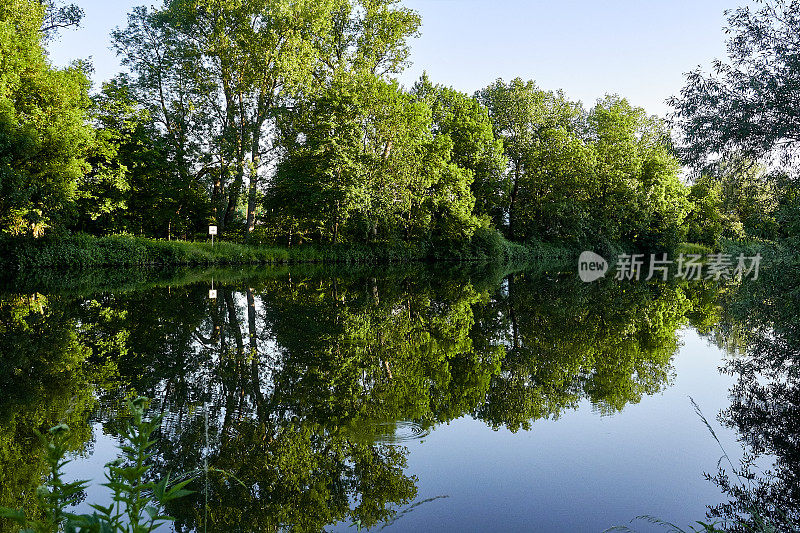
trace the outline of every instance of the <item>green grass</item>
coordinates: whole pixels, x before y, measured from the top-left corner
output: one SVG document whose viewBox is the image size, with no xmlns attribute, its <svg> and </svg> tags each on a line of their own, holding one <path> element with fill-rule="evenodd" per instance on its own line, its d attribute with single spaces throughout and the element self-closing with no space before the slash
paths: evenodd
<svg viewBox="0 0 800 533">
<path fill-rule="evenodd" d="M 463 261 L 521 263 L 556 260 L 568 256 L 570 252 L 556 247 L 540 246 L 525 246 L 509 242 L 494 230 L 486 230 L 476 234 L 471 240 L 460 243 L 417 243 L 393 242 L 370 244 L 303 245 L 290 248 L 259 245 L 251 246 L 222 241 L 213 245 L 209 242 L 169 241 L 122 235 L 103 237 L 94 237 L 86 234 L 52 235 L 42 239 L 4 237 L 0 238 L 0 265 L 7 271 L 18 271 L 52 269 L 78 269 L 100 267 L 151 266 L 149 267 L 188 266 L 291 264 L 304 263 L 377 264 L 422 261 Z"/>
<path fill-rule="evenodd" d="M 702 244 L 696 243 L 691 243 L 685 242 L 678 244 L 676 252 L 677 254 L 694 255 L 700 255 L 705 256 L 705 255 L 713 253 L 713 249 L 710 247 Z"/>
<path fill-rule="evenodd" d="M 127 236 L 114 236 L 98 238 L 83 234 L 77 234 L 43 239 L 20 239 L 6 238 L 0 244 L 4 262 L 20 269 L 59 268 L 76 268 L 102 266 L 163 265 L 191 265 L 277 263 L 286 262 L 290 259 L 287 250 L 265 247 L 250 247 L 224 242 L 215 244 L 180 241 L 167 241 Z"/>
</svg>

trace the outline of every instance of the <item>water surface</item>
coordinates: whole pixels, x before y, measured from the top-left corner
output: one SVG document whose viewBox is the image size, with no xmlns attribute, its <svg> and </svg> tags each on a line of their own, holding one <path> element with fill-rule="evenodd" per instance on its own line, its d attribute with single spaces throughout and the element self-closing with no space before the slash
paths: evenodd
<svg viewBox="0 0 800 533">
<path fill-rule="evenodd" d="M 749 417 L 756 372 L 730 366 L 775 357 L 775 316 L 758 312 L 766 298 L 756 290 L 711 282 L 583 283 L 567 268 L 508 271 L 496 266 L 413 266 L 401 268 L 312 268 L 155 272 L 98 272 L 18 278 L 7 284 L 0 305 L 5 363 L 0 416 L 1 505 L 30 505 L 45 468 L 32 431 L 63 420 L 69 424 L 76 461 L 67 468 L 70 477 L 102 480 L 102 466 L 113 457 L 126 416 L 124 399 L 140 395 L 152 398 L 151 411 L 163 415 L 151 475 L 196 476 L 195 493 L 169 507 L 179 531 L 371 530 L 414 531 L 600 531 L 646 513 L 684 527 L 704 518 L 710 507 L 743 501 L 743 494 L 727 494 L 703 473 L 716 474 L 721 443 L 737 466 L 744 441 L 752 452 L 773 421 Z M 764 483 L 775 492 L 796 494 L 791 449 L 764 438 L 756 451 L 768 459 L 783 458 L 785 475 Z M 104 488 L 93 485 L 78 510 L 108 499 Z M 717 432 L 718 443 L 693 409 L 692 396 Z M 634 522 L 637 531 L 657 531 L 646 523 Z M 798 352 L 791 345 L 777 356 L 792 357 Z M 797 317 L 787 310 L 779 326 Z M 205 461 L 217 470 L 204 474 Z"/>
</svg>

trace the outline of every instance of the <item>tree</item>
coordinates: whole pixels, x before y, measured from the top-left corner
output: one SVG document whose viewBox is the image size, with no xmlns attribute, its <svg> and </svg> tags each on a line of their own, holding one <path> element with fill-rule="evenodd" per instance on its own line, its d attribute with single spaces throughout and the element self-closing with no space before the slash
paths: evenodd
<svg viewBox="0 0 800 533">
<path fill-rule="evenodd" d="M 704 244 L 716 248 L 723 236 L 729 236 L 730 220 L 725 217 L 722 211 L 721 187 L 707 176 L 701 176 L 691 187 L 688 197 L 691 207 L 686 220 L 688 242 Z"/>
<path fill-rule="evenodd" d="M 286 0 L 207 1 L 171 0 L 160 10 L 137 9 L 131 16 L 127 30 L 114 32 L 114 44 L 133 73 L 137 97 L 167 133 L 184 181 L 212 177 L 210 197 L 221 231 L 235 221 L 242 191 L 247 183 L 246 235 L 254 229 L 257 191 L 274 161 L 274 125 L 279 111 L 295 104 L 297 98 L 315 93 L 315 82 L 322 85 L 343 64 L 351 64 L 358 70 L 392 74 L 404 64 L 407 53 L 405 38 L 416 31 L 419 16 L 404 8 L 396 8 L 396 0 L 367 0 L 356 2 L 333 0 L 295 2 Z"/>
<path fill-rule="evenodd" d="M 675 109 L 673 120 L 684 136 L 683 155 L 689 164 L 699 168 L 715 159 L 723 160 L 742 157 L 755 162 L 770 154 L 781 154 L 786 162 L 794 158 L 800 138 L 800 102 L 798 84 L 800 69 L 800 0 L 763 0 L 759 8 L 742 7 L 728 13 L 728 61 L 715 60 L 712 73 L 706 74 L 698 69 L 688 74 L 686 86 L 681 90 L 680 96 L 671 98 L 670 103 Z"/>
<path fill-rule="evenodd" d="M 505 154 L 510 162 L 509 189 L 506 212 L 508 236 L 513 240 L 524 236 L 517 235 L 520 188 L 530 167 L 531 152 L 537 148 L 542 133 L 549 129 L 562 128 L 568 131 L 575 131 L 579 124 L 583 112 L 580 104 L 568 101 L 561 92 L 554 93 L 540 90 L 533 81 L 524 82 L 519 77 L 506 84 L 500 79 L 476 94 L 479 101 L 487 107 L 494 127 L 495 136 L 503 140 Z"/>
<path fill-rule="evenodd" d="M 74 200 L 76 183 L 85 171 L 84 151 L 91 139 L 91 131 L 84 121 L 89 104 L 88 93 L 89 84 L 84 66 L 77 64 L 60 70 L 49 66 L 43 46 L 44 5 L 31 0 L 15 0 L 0 4 L 0 55 L 2 62 L 0 73 L 0 230 L 7 233 L 42 235 L 47 228 L 63 224 L 66 210 Z"/>
<path fill-rule="evenodd" d="M 685 188 L 678 178 L 679 164 L 674 155 L 668 131 L 663 122 L 617 96 L 609 96 L 599 101 L 587 114 L 580 104 L 568 101 L 562 94 L 542 91 L 533 83 L 517 79 L 507 84 L 499 80 L 477 95 L 487 106 L 497 135 L 503 139 L 505 152 L 510 162 L 509 174 L 510 188 L 507 205 L 508 235 L 515 240 L 526 241 L 540 240 L 575 245 L 608 245 L 626 241 L 646 248 L 675 244 L 683 238 L 682 224 L 688 208 Z"/>
<path fill-rule="evenodd" d="M 108 97 L 111 86 L 104 84 L 103 93 L 92 98 L 93 104 L 90 114 L 94 120 L 93 139 L 87 151 L 87 161 L 90 170 L 78 180 L 76 195 L 77 228 L 95 234 L 102 234 L 126 229 L 124 219 L 127 212 L 130 187 L 128 169 L 121 157 L 120 148 L 129 138 L 133 125 L 131 121 L 134 112 L 122 102 Z"/>
<path fill-rule="evenodd" d="M 196 49 L 183 39 L 173 26 L 167 12 L 169 3 L 163 9 L 149 11 L 143 7 L 137 7 L 128 15 L 128 26 L 124 30 L 116 29 L 112 34 L 112 44 L 131 73 L 121 75 L 117 84 L 128 88 L 128 97 L 146 112 L 153 126 L 153 131 L 163 142 L 161 151 L 168 165 L 161 168 L 175 192 L 188 190 L 197 185 L 212 191 L 209 197 L 215 208 L 222 205 L 224 189 L 230 179 L 230 171 L 220 151 L 213 146 L 213 116 L 206 97 L 217 92 L 213 81 L 201 83 L 202 72 L 197 72 L 198 55 Z M 171 209 L 171 213 L 157 230 L 155 235 L 169 235 L 173 220 L 187 207 L 178 198 L 167 196 L 167 198 L 158 197 L 160 205 Z"/>
<path fill-rule="evenodd" d="M 544 130 L 527 156 L 526 165 L 528 169 L 519 185 L 520 206 L 517 216 L 517 237 L 524 240 L 534 239 L 571 245 L 589 244 L 603 234 L 603 221 L 593 207 L 598 189 L 596 183 L 597 173 L 595 168 L 596 154 L 595 147 L 576 133 L 561 127 Z"/>
<path fill-rule="evenodd" d="M 632 106 L 628 101 L 617 96 L 609 96 L 597 103 L 588 116 L 588 136 L 592 141 L 596 154 L 596 189 L 593 212 L 595 220 L 599 221 L 603 239 L 607 242 L 630 242 L 647 248 L 676 244 L 684 238 L 683 222 L 689 207 L 686 200 L 687 190 L 678 177 L 680 166 L 673 149 L 669 132 L 664 122 L 656 117 L 647 115 L 643 109 Z"/>
<path fill-rule="evenodd" d="M 268 208 L 278 220 L 286 216 L 299 222 L 299 230 L 313 238 L 336 242 L 345 237 L 356 240 L 375 240 L 378 236 L 422 239 L 433 238 L 457 239 L 470 237 L 477 224 L 472 214 L 474 199 L 469 188 L 472 174 L 451 161 L 453 142 L 448 136 L 434 134 L 428 105 L 401 90 L 396 82 L 386 82 L 371 74 L 340 73 L 331 80 L 329 87 L 317 97 L 301 105 L 280 124 L 284 153 L 268 195 Z"/>
<path fill-rule="evenodd" d="M 508 177 L 505 172 L 508 162 L 503 153 L 503 142 L 495 137 L 487 109 L 475 99 L 452 88 L 433 84 L 425 73 L 413 86 L 412 93 L 431 108 L 432 116 L 432 126 L 434 134 L 448 136 L 452 142 L 451 161 L 459 167 L 471 171 L 473 178 L 471 188 L 475 201 L 475 215 L 488 217 L 497 228 L 505 224 L 505 209 L 509 191 Z"/>
<path fill-rule="evenodd" d="M 721 162 L 709 172 L 709 176 L 719 186 L 722 212 L 736 226 L 733 238 L 748 236 L 765 239 L 775 239 L 777 232 L 775 217 L 778 206 L 778 199 L 782 189 L 777 175 L 770 172 L 763 166 L 752 162 L 736 159 Z"/>
<path fill-rule="evenodd" d="M 168 238 L 174 235 L 190 236 L 209 219 L 210 207 L 206 189 L 198 179 L 191 179 L 187 184 L 180 169 L 176 168 L 173 149 L 167 135 L 158 129 L 152 120 L 149 110 L 141 107 L 134 99 L 128 78 L 120 76 L 103 84 L 101 93 L 92 97 L 93 104 L 90 114 L 94 135 L 93 141 L 88 148 L 87 160 L 91 167 L 89 172 L 79 180 L 77 192 L 77 220 L 73 228 L 99 235 L 120 231 Z"/>
</svg>

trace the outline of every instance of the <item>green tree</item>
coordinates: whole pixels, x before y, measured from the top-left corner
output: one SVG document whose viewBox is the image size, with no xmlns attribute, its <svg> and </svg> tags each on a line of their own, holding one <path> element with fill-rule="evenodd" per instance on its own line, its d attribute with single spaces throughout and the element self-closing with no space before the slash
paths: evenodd
<svg viewBox="0 0 800 533">
<path fill-rule="evenodd" d="M 740 225 L 742 235 L 771 239 L 776 237 L 777 229 L 775 218 L 780 191 L 780 181 L 775 174 L 770 173 L 763 166 L 750 162 L 734 160 L 722 163 L 715 168 L 714 177 L 721 187 L 723 206 L 725 213 L 734 218 L 736 224 Z"/>
<path fill-rule="evenodd" d="M 800 210 L 797 193 L 796 151 L 800 138 L 800 127 L 797 120 L 800 110 L 797 89 L 800 60 L 796 51 L 800 41 L 800 3 L 796 0 L 766 0 L 756 7 L 741 7 L 727 13 L 728 60 L 715 60 L 712 73 L 707 74 L 698 69 L 688 74 L 685 87 L 669 101 L 675 109 L 673 121 L 683 134 L 682 152 L 686 162 L 701 171 L 709 171 L 708 167 L 721 166 L 722 170 L 712 168 L 710 172 L 740 178 L 728 181 L 738 189 L 736 196 L 745 201 L 740 206 L 744 212 L 743 223 L 748 233 L 758 237 L 797 238 L 797 214 Z M 774 172 L 752 175 L 757 162 L 785 167 Z M 774 214 L 768 209 L 775 206 Z"/>
<path fill-rule="evenodd" d="M 167 133 L 182 181 L 207 180 L 215 218 L 221 230 L 235 222 L 240 212 L 242 190 L 247 186 L 245 231 L 248 236 L 254 229 L 258 190 L 273 162 L 276 151 L 274 129 L 278 112 L 297 103 L 295 99 L 312 94 L 344 63 L 362 71 L 393 73 L 404 64 L 407 53 L 405 38 L 416 31 L 419 19 L 411 10 L 395 7 L 395 0 L 366 0 L 360 3 L 341 0 L 308 1 L 258 0 L 216 2 L 173 0 L 157 11 L 137 8 L 131 16 L 127 30 L 114 32 L 114 45 L 134 74 L 135 96 Z"/>
<path fill-rule="evenodd" d="M 510 163 L 509 178 L 509 188 L 506 205 L 507 233 L 510 239 L 524 239 L 531 236 L 518 233 L 517 228 L 521 201 L 520 192 L 527 175 L 531 169 L 531 153 L 538 148 L 543 131 L 561 128 L 571 132 L 578 128 L 583 112 L 580 104 L 568 101 L 561 92 L 547 92 L 539 89 L 533 81 L 524 82 L 520 77 L 507 83 L 500 79 L 476 94 L 478 100 L 487 107 L 494 127 L 495 136 L 503 140 L 504 151 Z"/>
<path fill-rule="evenodd" d="M 121 76 L 103 84 L 102 91 L 93 97 L 91 116 L 95 139 L 89 148 L 88 159 L 92 169 L 78 182 L 77 203 L 78 220 L 74 228 L 96 234 L 104 234 L 120 231 L 162 237 L 176 235 L 192 237 L 197 228 L 204 225 L 210 215 L 210 205 L 206 189 L 201 180 L 193 178 L 188 184 L 175 164 L 174 153 L 168 138 L 154 123 L 148 110 L 140 106 L 134 99 L 128 78 Z"/>
<path fill-rule="evenodd" d="M 85 172 L 84 152 L 91 139 L 91 130 L 84 121 L 89 104 L 88 92 L 89 82 L 81 64 L 58 70 L 49 65 L 43 45 L 45 6 L 33 0 L 14 0 L 0 3 L 0 56 L 2 60 L 0 71 L 0 230 L 7 233 L 42 235 L 47 228 L 63 225 L 67 210 L 74 199 L 77 181 Z"/>
<path fill-rule="evenodd" d="M 517 216 L 517 235 L 525 240 L 535 239 L 572 245 L 590 244 L 604 233 L 604 214 L 598 213 L 594 204 L 598 194 L 595 147 L 581 138 L 577 133 L 560 127 L 543 131 L 528 154 L 526 163 L 528 170 L 519 185 L 519 196 L 522 201 Z"/>
<path fill-rule="evenodd" d="M 400 89 L 396 82 L 386 82 L 373 75 L 340 73 L 331 80 L 330 87 L 316 98 L 297 108 L 282 124 L 282 137 L 286 154 L 279 164 L 275 179 L 268 196 L 268 208 L 278 220 L 287 216 L 299 224 L 299 231 L 313 238 L 336 242 L 345 237 L 355 240 L 376 240 L 381 232 L 384 237 L 425 239 L 430 238 L 461 239 L 470 237 L 478 223 L 472 213 L 474 201 L 470 188 L 472 173 L 452 162 L 453 143 L 449 136 L 433 134 L 429 107 Z"/>
<path fill-rule="evenodd" d="M 428 104 L 432 113 L 432 126 L 434 134 L 448 136 L 453 144 L 451 155 L 451 161 L 461 168 L 468 170 L 472 173 L 472 183 L 471 188 L 475 201 L 474 211 L 477 216 L 487 216 L 496 227 L 504 226 L 506 202 L 510 191 L 506 169 L 508 162 L 503 153 L 503 142 L 495 137 L 488 110 L 475 99 L 452 88 L 433 84 L 425 73 L 412 87 L 412 94 Z"/>
<path fill-rule="evenodd" d="M 688 191 L 679 178 L 680 166 L 673 149 L 669 131 L 663 121 L 653 116 L 648 116 L 644 110 L 630 105 L 628 101 L 617 96 L 609 96 L 598 102 L 588 115 L 588 135 L 595 147 L 597 184 L 594 217 L 602 222 L 603 237 L 610 242 L 631 242 L 644 247 L 653 247 L 675 245 L 683 239 L 685 232 L 683 222 L 689 207 L 686 197 Z"/>
<path fill-rule="evenodd" d="M 701 176 L 691 187 L 688 197 L 691 206 L 686 221 L 688 242 L 700 243 L 713 247 L 718 247 L 721 237 L 726 236 L 727 230 L 730 226 L 730 222 L 723 213 L 720 185 L 706 176 Z"/>
<path fill-rule="evenodd" d="M 699 168 L 714 158 L 729 159 L 742 157 L 755 162 L 776 151 L 790 158 L 800 140 L 800 126 L 796 119 L 800 112 L 800 101 L 797 97 L 797 74 L 800 70 L 800 59 L 796 52 L 800 39 L 800 2 L 796 0 L 770 0 L 761 2 L 759 8 L 743 7 L 728 12 L 728 61 L 715 60 L 712 74 L 705 74 L 699 69 L 688 74 L 687 81 L 679 96 L 669 99 L 675 109 L 674 120 L 684 136 L 683 152 L 687 162 Z"/>
<path fill-rule="evenodd" d="M 600 100 L 587 114 L 579 103 L 570 102 L 560 93 L 542 91 L 533 83 L 517 79 L 507 84 L 499 80 L 479 93 L 479 99 L 487 105 L 497 135 L 503 139 L 505 152 L 510 162 L 509 174 L 510 188 L 507 211 L 509 237 L 522 241 L 535 240 L 587 245 L 610 245 L 623 242 L 649 247 L 674 245 L 684 237 L 683 222 L 687 212 L 686 188 L 678 179 L 679 165 L 674 155 L 668 129 L 663 122 L 615 95 Z"/>
</svg>

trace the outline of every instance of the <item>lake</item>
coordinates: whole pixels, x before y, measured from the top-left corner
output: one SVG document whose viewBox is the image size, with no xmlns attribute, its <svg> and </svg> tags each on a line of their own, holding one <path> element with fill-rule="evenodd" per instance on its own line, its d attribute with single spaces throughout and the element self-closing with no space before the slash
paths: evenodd
<svg viewBox="0 0 800 533">
<path fill-rule="evenodd" d="M 150 413 L 163 416 L 151 459 L 151 477 L 193 478 L 193 494 L 168 506 L 178 531 L 597 531 L 624 525 L 643 532 L 665 530 L 636 517 L 644 514 L 688 528 L 714 507 L 722 518 L 748 517 L 753 509 L 797 525 L 799 452 L 797 366 L 799 339 L 797 277 L 768 269 L 759 281 L 581 281 L 570 265 L 511 270 L 498 265 L 416 264 L 402 267 L 332 267 L 310 266 L 210 270 L 53 272 L 7 280 L 0 298 L 0 345 L 4 359 L 0 413 L 0 506 L 30 506 L 46 469 L 35 431 L 66 421 L 73 461 L 66 468 L 68 479 L 93 479 L 77 511 L 90 512 L 89 504 L 109 502 L 102 466 L 116 457 L 120 434 L 128 418 L 125 400 L 141 395 L 150 398 Z M 757 473 L 738 484 L 734 469 Z"/>
</svg>

